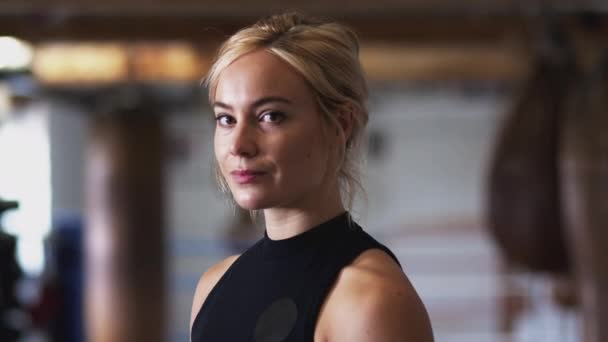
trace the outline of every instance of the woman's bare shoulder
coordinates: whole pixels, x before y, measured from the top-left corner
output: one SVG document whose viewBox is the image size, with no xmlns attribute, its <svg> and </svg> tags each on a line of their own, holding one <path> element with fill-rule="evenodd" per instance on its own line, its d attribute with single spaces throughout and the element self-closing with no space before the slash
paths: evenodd
<svg viewBox="0 0 608 342">
<path fill-rule="evenodd" d="M 412 284 L 395 261 L 383 251 L 378 249 L 371 249 L 364 252 L 349 265 L 342 270 L 327 299 L 324 315 L 324 341 L 351 341 L 355 342 L 388 341 L 403 341 L 429 342 L 433 341 L 432 331 L 428 314 L 425 307 Z"/>
<path fill-rule="evenodd" d="M 237 259 L 241 255 L 232 255 L 215 264 L 206 271 L 200 278 L 196 287 L 192 304 L 190 324 L 190 328 L 192 328 L 193 321 L 200 310 L 206 298 L 213 288 L 224 274 Z"/>
</svg>

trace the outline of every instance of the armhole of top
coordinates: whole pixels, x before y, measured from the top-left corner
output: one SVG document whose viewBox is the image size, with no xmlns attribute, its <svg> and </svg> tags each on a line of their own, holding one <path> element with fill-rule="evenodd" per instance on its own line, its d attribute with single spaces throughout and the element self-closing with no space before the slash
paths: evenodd
<svg viewBox="0 0 608 342">
<path fill-rule="evenodd" d="M 378 243 L 378 245 L 374 247 L 368 248 L 371 249 L 379 249 L 383 251 L 396 262 L 398 266 L 402 269 L 402 266 L 400 262 L 396 256 L 389 248 L 384 245 L 380 243 Z M 361 253 L 365 252 L 365 250 L 361 252 Z"/>
<path fill-rule="evenodd" d="M 382 243 L 380 242 L 363 230 L 361 232 L 369 239 L 371 240 L 371 244 L 369 244 L 363 248 L 360 252 L 355 258 L 359 256 L 362 253 L 370 249 L 379 249 L 383 251 L 396 262 L 398 266 L 402 269 L 402 266 L 400 262 L 394 253 L 386 246 Z"/>
<path fill-rule="evenodd" d="M 219 287 L 227 278 L 229 278 L 232 271 L 234 267 L 236 267 L 244 253 L 243 253 L 229 266 L 220 278 L 209 292 L 198 311 L 194 320 L 192 324 L 192 329 L 191 327 L 190 336 L 193 332 L 204 309 L 206 309 L 211 305 Z"/>
<path fill-rule="evenodd" d="M 322 284 L 321 289 L 317 298 L 314 298 L 313 304 L 311 306 L 311 312 L 313 315 L 306 324 L 306 331 L 311 333 L 307 340 L 313 341 L 316 328 L 318 322 L 322 307 L 327 299 L 330 291 L 335 285 L 339 275 L 344 268 L 353 263 L 355 259 L 359 257 L 363 253 L 371 249 L 378 249 L 383 251 L 397 263 L 401 269 L 401 264 L 389 248 L 372 239 L 373 243 L 357 248 L 341 261 L 342 265 L 339 269 L 335 270 L 334 274 L 327 278 L 327 281 Z"/>
</svg>

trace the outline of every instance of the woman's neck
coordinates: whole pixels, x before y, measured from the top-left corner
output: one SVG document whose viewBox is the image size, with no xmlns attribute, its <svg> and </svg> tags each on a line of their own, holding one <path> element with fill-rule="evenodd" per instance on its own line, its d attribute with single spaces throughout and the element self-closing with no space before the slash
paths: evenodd
<svg viewBox="0 0 608 342">
<path fill-rule="evenodd" d="M 264 210 L 264 217 L 266 225 L 266 229 L 268 237 L 273 240 L 280 240 L 289 238 L 302 233 L 344 212 L 345 210 L 339 195 L 339 190 L 334 193 L 312 201 L 308 201 L 308 204 L 290 208 L 269 208 Z"/>
</svg>

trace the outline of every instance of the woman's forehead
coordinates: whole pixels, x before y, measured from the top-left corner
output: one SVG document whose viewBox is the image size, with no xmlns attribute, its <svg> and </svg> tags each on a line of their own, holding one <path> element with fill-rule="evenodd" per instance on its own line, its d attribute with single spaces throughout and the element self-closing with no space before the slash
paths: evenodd
<svg viewBox="0 0 608 342">
<path fill-rule="evenodd" d="M 215 91 L 214 102 L 218 101 L 230 105 L 242 105 L 251 103 L 267 97 L 277 97 L 284 98 L 294 103 L 310 100 L 314 96 L 303 76 L 287 63 L 268 51 L 259 50 L 240 57 L 227 67 L 220 73 Z"/>
</svg>

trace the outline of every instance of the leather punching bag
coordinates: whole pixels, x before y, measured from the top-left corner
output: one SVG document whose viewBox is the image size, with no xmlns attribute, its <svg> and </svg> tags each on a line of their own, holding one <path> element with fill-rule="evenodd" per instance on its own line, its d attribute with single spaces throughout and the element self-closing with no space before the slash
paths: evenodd
<svg viewBox="0 0 608 342">
<path fill-rule="evenodd" d="M 489 171 L 488 226 L 500 250 L 509 262 L 532 271 L 555 273 L 566 273 L 569 269 L 569 261 L 560 214 L 561 201 L 559 181 L 558 158 L 559 124 L 566 100 L 569 95 L 576 72 L 573 58 L 563 54 L 558 54 L 559 59 L 554 56 L 540 55 L 535 64 L 530 78 L 525 85 L 520 99 L 508 114 L 500 131 Z"/>
</svg>

